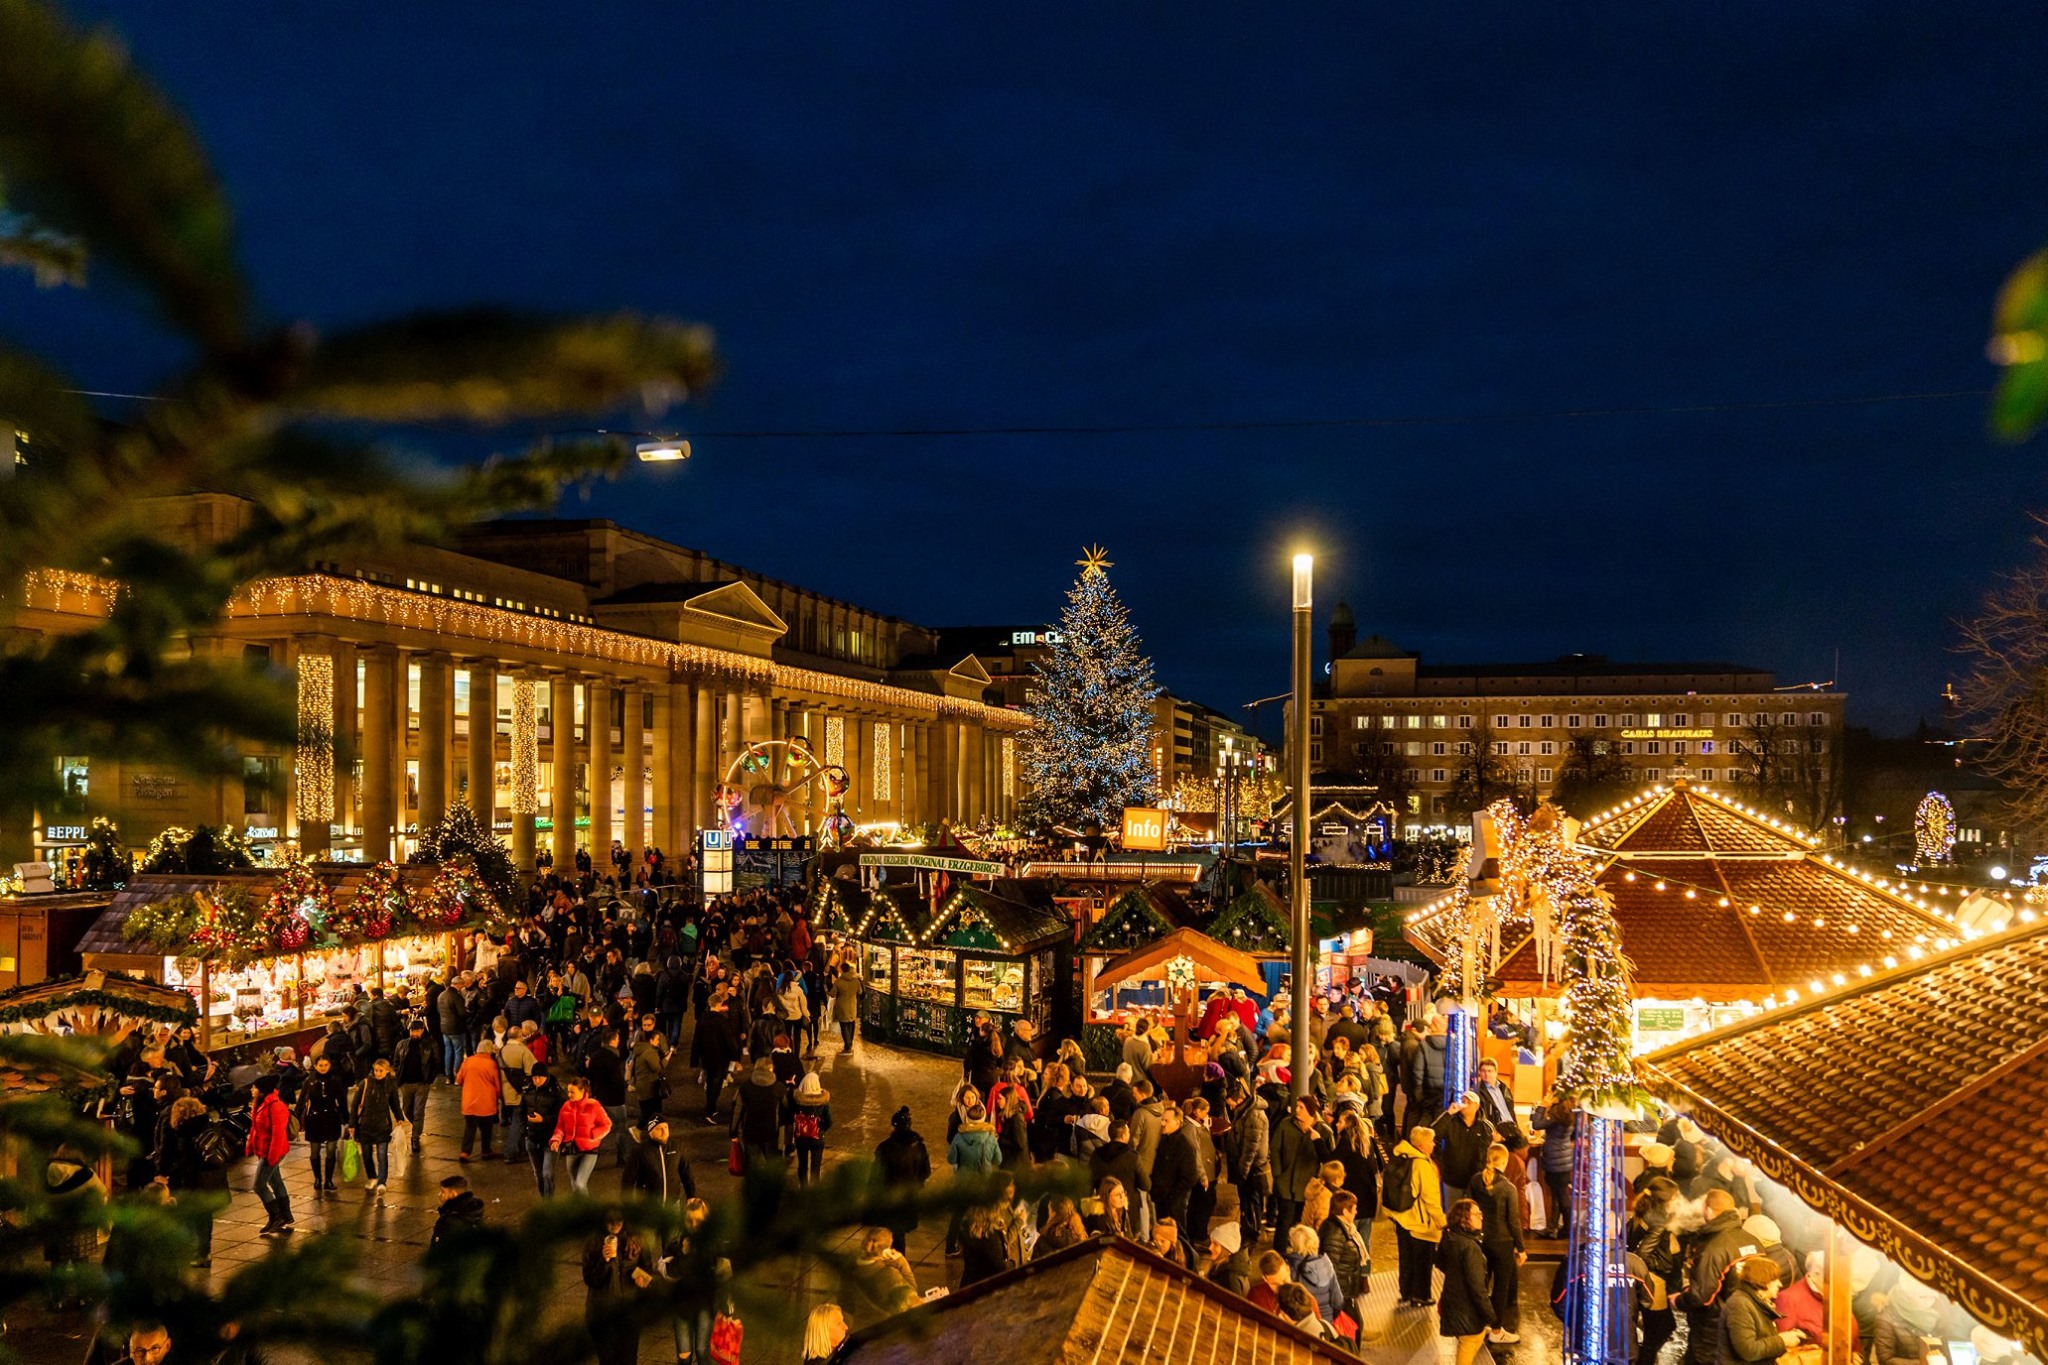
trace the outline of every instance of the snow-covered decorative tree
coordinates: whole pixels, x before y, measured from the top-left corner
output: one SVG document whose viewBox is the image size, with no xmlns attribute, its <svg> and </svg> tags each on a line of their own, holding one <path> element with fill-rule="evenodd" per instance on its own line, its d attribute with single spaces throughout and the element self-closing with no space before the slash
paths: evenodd
<svg viewBox="0 0 2048 1365">
<path fill-rule="evenodd" d="M 1031 786 L 1026 812 L 1035 822 L 1072 826 L 1095 821 L 1106 829 L 1119 826 L 1124 806 L 1146 804 L 1155 796 L 1156 774 L 1151 753 L 1151 702 L 1158 692 L 1150 663 L 1106 572 L 1111 566 L 1100 547 L 1091 547 L 1079 563 L 1082 571 L 1068 593 L 1057 636 L 1047 660 L 1037 668 L 1039 683 L 1030 711 L 1037 724 L 1023 736 L 1022 759 Z"/>
</svg>

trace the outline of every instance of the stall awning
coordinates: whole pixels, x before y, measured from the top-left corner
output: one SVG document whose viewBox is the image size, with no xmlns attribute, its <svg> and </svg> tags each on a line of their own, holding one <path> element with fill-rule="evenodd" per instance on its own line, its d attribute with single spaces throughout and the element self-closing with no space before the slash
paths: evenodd
<svg viewBox="0 0 2048 1365">
<path fill-rule="evenodd" d="M 1194 926 L 1196 922 L 1183 897 L 1163 883 L 1152 882 L 1135 886 L 1119 895 L 1106 909 L 1103 916 L 1083 934 L 1080 943 L 1081 952 L 1108 954 L 1125 952 L 1155 940 L 1177 928 Z"/>
<path fill-rule="evenodd" d="M 856 927 L 855 936 L 869 941 L 914 944 L 926 937 L 931 918 L 928 904 L 913 886 L 886 886 L 876 889 L 870 896 L 867 911 Z"/>
<path fill-rule="evenodd" d="M 961 884 L 948 895 L 930 929 L 923 935 L 925 942 L 941 942 L 955 947 L 982 948 L 1019 954 L 1064 939 L 1071 933 L 1070 922 L 1057 909 L 1044 909 L 1007 900 L 971 884 Z"/>
<path fill-rule="evenodd" d="M 175 1027 L 191 1024 L 196 1018 L 196 1003 L 186 991 L 94 970 L 79 976 L 58 978 L 0 992 L 0 1032 L 49 1036 L 91 1037 L 113 1046 L 144 1026 L 162 1024 Z M 31 1067 L 12 1064 L 0 1065 L 0 1083 L 12 1090 L 41 1091 L 81 1082 L 85 1074 L 54 1062 Z"/>
<path fill-rule="evenodd" d="M 2036 1078 L 2048 1060 L 2048 931 L 2029 925 L 1915 959 L 1904 943 L 1885 946 L 1902 965 L 1801 990 L 1797 1003 L 1657 1052 L 1643 1061 L 1646 1084 L 1738 1154 L 1956 1303 L 1994 1332 L 2021 1340 L 2038 1356 L 2048 1357 L 2048 1238 L 2040 1212 L 2048 1206 L 2048 1131 L 2041 1118 Z"/>
<path fill-rule="evenodd" d="M 1198 981 L 1223 981 L 1263 992 L 1266 986 L 1258 962 L 1251 956 L 1222 944 L 1197 930 L 1184 927 L 1107 965 L 1094 979 L 1098 990 L 1128 979 L 1163 979 L 1166 963 L 1182 956 L 1194 960 Z"/>
</svg>

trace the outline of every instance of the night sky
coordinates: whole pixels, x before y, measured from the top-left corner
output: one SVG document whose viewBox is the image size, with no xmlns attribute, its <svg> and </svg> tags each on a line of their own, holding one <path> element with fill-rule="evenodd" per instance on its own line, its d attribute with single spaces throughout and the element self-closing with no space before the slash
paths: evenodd
<svg viewBox="0 0 2048 1365">
<path fill-rule="evenodd" d="M 1286 686 L 1286 556 L 1300 540 L 1319 548 L 1318 621 L 1343 596 L 1361 625 L 1446 662 L 1552 657 L 1566 651 L 1756 663 L 1792 682 L 1841 675 L 1854 720 L 1893 728 L 1936 713 L 1957 619 L 2025 546 L 2028 509 L 2047 505 L 2048 450 L 1991 443 L 1982 398 L 1642 413 L 1988 388 L 1983 346 L 1992 295 L 2013 263 L 2048 240 L 2048 102 L 2038 98 L 2048 14 L 2039 4 L 1801 4 L 1708 6 L 1417 6 L 512 5 L 99 7 L 197 122 L 238 207 L 245 254 L 268 310 L 333 326 L 411 309 L 493 302 L 547 310 L 639 309 L 714 325 L 730 372 L 715 393 L 664 420 L 696 438 L 689 465 L 635 473 L 567 513 L 604 516 L 917 622 L 1034 623 L 1056 614 L 1082 544 L 1100 540 L 1166 687 L 1224 709 Z M 0 316 L 95 389 L 148 385 L 179 358 L 112 295 L 38 294 L 14 276 L 0 283 Z M 929 438 L 743 439 L 720 432 L 1184 425 L 1211 429 Z M 1482 419 L 1261 430 L 1230 425 L 1405 418 Z"/>
</svg>

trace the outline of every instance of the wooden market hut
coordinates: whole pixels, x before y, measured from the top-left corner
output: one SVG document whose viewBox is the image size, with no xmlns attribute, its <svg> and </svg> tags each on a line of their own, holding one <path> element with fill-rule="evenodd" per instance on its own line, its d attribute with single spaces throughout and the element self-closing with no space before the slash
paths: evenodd
<svg viewBox="0 0 2048 1365">
<path fill-rule="evenodd" d="M 1219 912 L 1208 926 L 1207 933 L 1218 942 L 1260 958 L 1286 958 L 1291 951 L 1292 931 L 1290 911 L 1270 882 L 1255 880 Z"/>
<path fill-rule="evenodd" d="M 1252 957 L 1226 945 L 1193 928 L 1184 927 L 1112 961 L 1094 979 L 1095 990 L 1106 990 L 1126 981 L 1165 981 L 1167 1002 L 1174 1018 L 1175 1058 L 1170 1064 L 1155 1056 L 1153 1075 L 1165 1090 L 1176 1095 L 1188 1093 L 1208 1055 L 1199 1045 L 1190 1049 L 1190 1035 L 1199 1015 L 1201 982 L 1220 982 L 1256 991 L 1264 987 L 1261 965 Z M 1185 962 L 1186 980 L 1178 985 L 1171 976 L 1176 965 Z"/>
<path fill-rule="evenodd" d="M 2048 1060 L 2048 932 L 2030 917 L 2003 932 L 1930 952 L 1915 946 L 1892 953 L 1867 978 L 1860 972 L 1742 1022 L 1654 1053 L 1642 1065 L 1648 1087 L 1822 1218 L 1832 1247 L 1829 1292 L 1835 1323 L 1848 1320 L 1850 1238 L 1876 1249 L 1988 1328 L 2048 1360 L 2048 1137 L 2034 1079 Z M 1850 1360 L 1844 1340 L 1829 1343 L 1830 1363 Z"/>
<path fill-rule="evenodd" d="M 1846 865 L 1787 824 L 1679 777 L 1668 787 L 1651 788 L 1580 828 L 1577 845 L 1599 865 L 1597 884 L 1612 898 L 1625 952 L 1632 965 L 1639 1036 L 1676 1036 L 1726 1022 L 1753 1007 L 1876 964 L 1913 946 L 1925 952 L 1960 938 L 1960 930 L 1934 897 Z M 1498 995 L 1510 998 L 1553 997 L 1562 989 L 1554 965 L 1547 980 L 1527 921 L 1500 926 L 1501 960 L 1491 974 Z M 1447 896 L 1408 917 L 1409 940 L 1440 964 L 1456 954 Z"/>
<path fill-rule="evenodd" d="M 873 1324 L 853 1334 L 835 1358 L 844 1365 L 982 1365 L 992 1357 L 1037 1362 L 1095 1362 L 1101 1365 L 1232 1365 L 1235 1361 L 1268 1365 L 1333 1365 L 1357 1359 L 1252 1306 L 1249 1301 L 1130 1241 L 1102 1235 Z"/>
</svg>

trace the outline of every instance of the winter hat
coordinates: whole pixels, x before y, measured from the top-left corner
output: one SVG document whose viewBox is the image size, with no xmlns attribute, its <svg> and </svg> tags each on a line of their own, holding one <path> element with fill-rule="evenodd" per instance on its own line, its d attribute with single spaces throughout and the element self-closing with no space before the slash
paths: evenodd
<svg viewBox="0 0 2048 1365">
<path fill-rule="evenodd" d="M 798 1084 L 797 1095 L 798 1102 L 823 1103 L 829 1098 L 816 1072 L 807 1072 Z"/>
<path fill-rule="evenodd" d="M 755 1062 L 751 1075 L 751 1082 L 760 1085 L 769 1085 L 775 1083 L 776 1078 L 774 1064 L 768 1059 L 764 1057 Z"/>
<path fill-rule="evenodd" d="M 908 1130 L 912 1123 L 912 1115 L 908 1106 L 902 1106 L 892 1115 L 891 1122 L 893 1129 L 902 1130 Z"/>
<path fill-rule="evenodd" d="M 1781 1231 L 1777 1223 L 1766 1215 L 1760 1213 L 1751 1216 L 1742 1223 L 1742 1230 L 1762 1245 L 1768 1247 L 1780 1244 L 1782 1240 Z"/>
<path fill-rule="evenodd" d="M 1240 1251 L 1242 1246 L 1242 1234 L 1238 1223 L 1226 1222 L 1211 1229 L 1209 1233 L 1210 1241 L 1223 1247 L 1226 1253 L 1233 1255 Z"/>
</svg>

